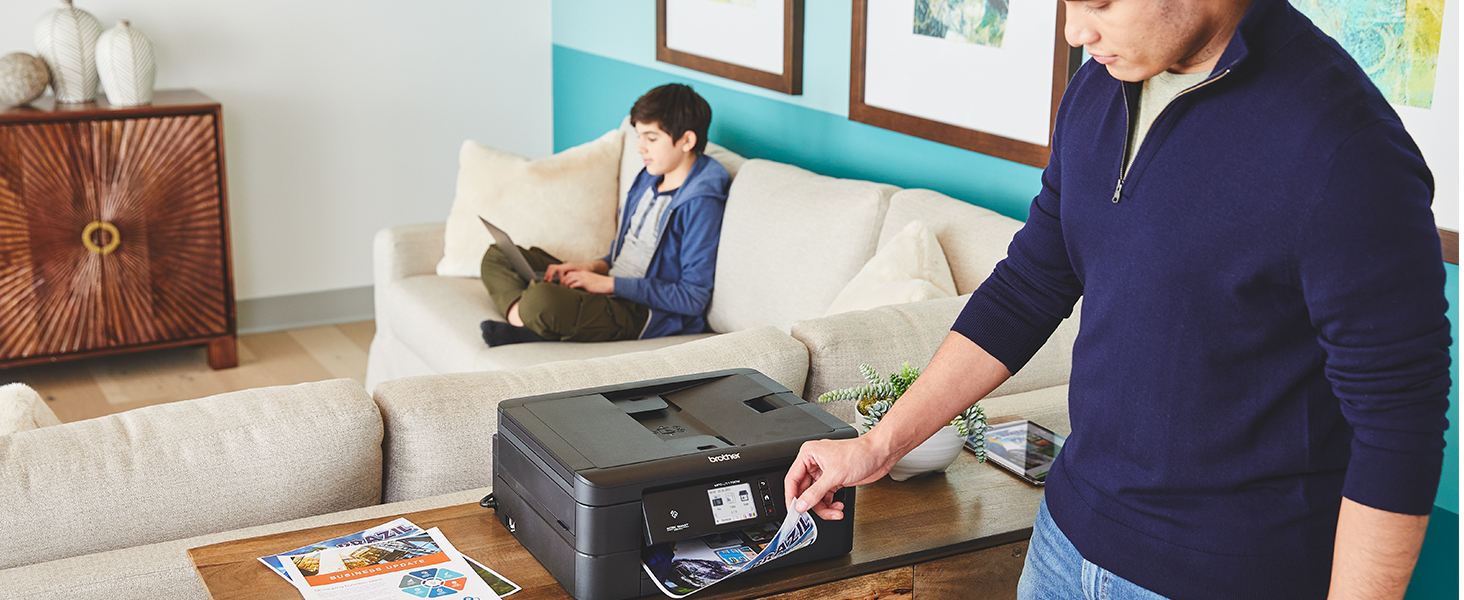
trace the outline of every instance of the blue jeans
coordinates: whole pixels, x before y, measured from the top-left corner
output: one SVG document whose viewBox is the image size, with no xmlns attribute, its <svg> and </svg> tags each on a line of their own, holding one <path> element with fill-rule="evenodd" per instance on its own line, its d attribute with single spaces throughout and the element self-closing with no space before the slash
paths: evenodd
<svg viewBox="0 0 1464 600">
<path fill-rule="evenodd" d="M 1165 597 L 1138 586 L 1084 559 L 1052 519 L 1044 499 L 1041 503 L 1019 583 L 1017 596 L 1019 600 L 1165 600 Z"/>
</svg>

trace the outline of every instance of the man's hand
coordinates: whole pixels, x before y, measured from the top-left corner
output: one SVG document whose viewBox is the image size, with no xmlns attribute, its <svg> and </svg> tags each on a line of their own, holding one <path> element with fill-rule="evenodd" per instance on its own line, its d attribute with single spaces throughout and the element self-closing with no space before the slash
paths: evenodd
<svg viewBox="0 0 1464 600">
<path fill-rule="evenodd" d="M 548 282 L 558 281 L 565 284 L 564 276 L 569 273 L 581 271 L 599 274 L 607 274 L 609 270 L 608 264 L 601 260 L 596 260 L 591 262 L 573 263 L 560 263 L 551 265 L 546 268 L 544 280 Z"/>
<path fill-rule="evenodd" d="M 812 510 L 825 520 L 839 520 L 843 518 L 843 502 L 833 502 L 833 494 L 841 488 L 871 483 L 884 476 L 898 459 L 874 448 L 869 436 L 854 439 L 809 441 L 803 444 L 797 458 L 785 477 L 785 505 L 798 512 Z"/>
<path fill-rule="evenodd" d="M 596 273 L 586 270 L 575 270 L 562 275 L 559 282 L 569 287 L 597 294 L 614 294 L 614 278 L 609 276 Z"/>
<path fill-rule="evenodd" d="M 833 494 L 842 487 L 867 484 L 878 480 L 903 456 L 1012 375 L 1003 364 L 962 335 L 951 331 L 924 372 L 876 426 L 859 438 L 848 440 L 822 440 L 806 442 L 785 478 L 785 503 L 798 513 L 811 509 L 826 521 L 843 518 L 843 505 L 832 500 Z"/>
</svg>

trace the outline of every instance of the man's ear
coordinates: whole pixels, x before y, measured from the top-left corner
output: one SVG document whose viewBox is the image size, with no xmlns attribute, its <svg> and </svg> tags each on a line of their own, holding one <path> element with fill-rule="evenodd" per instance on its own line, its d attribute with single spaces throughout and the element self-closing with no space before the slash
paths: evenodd
<svg viewBox="0 0 1464 600">
<path fill-rule="evenodd" d="M 697 141 L 697 137 L 695 131 L 687 130 L 677 142 L 676 146 L 685 152 L 690 152 L 695 148 Z"/>
</svg>

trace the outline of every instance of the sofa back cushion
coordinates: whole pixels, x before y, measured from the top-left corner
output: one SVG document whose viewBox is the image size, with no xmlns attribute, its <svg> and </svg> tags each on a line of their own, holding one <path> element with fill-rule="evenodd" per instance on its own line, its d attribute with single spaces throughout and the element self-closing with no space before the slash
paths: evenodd
<svg viewBox="0 0 1464 600">
<path fill-rule="evenodd" d="M 873 255 L 890 198 L 898 188 L 885 184 L 827 177 L 785 164 L 753 159 L 744 164 L 729 193 L 718 254 L 715 286 L 707 320 L 714 331 L 727 332 L 769 325 L 788 331 L 795 321 L 822 316 L 839 293 Z"/>
<path fill-rule="evenodd" d="M 881 374 L 895 372 L 904 361 L 923 371 L 949 333 L 950 326 L 970 299 L 970 295 L 886 306 L 864 311 L 855 311 L 799 322 L 793 327 L 792 335 L 809 349 L 809 373 L 803 397 L 812 401 L 825 392 L 866 384 L 858 365 L 868 364 Z M 1064 321 L 1031 360 L 1016 374 L 987 396 L 996 397 L 1068 384 L 1071 369 L 1072 349 L 1080 324 L 1079 307 L 1075 307 L 1073 315 Z M 851 423 L 855 422 L 854 401 L 838 401 L 822 405 L 834 416 Z"/>
<path fill-rule="evenodd" d="M 380 503 L 382 422 L 375 405 L 360 384 L 348 379 L 250 390 L 149 407 L 0 437 L 0 528 L 14 532 L 32 531 L 22 548 L 0 554 L 0 569 L 111 550 L 167 541 L 372 505 Z"/>
<path fill-rule="evenodd" d="M 930 190 L 911 189 L 898 191 L 892 198 L 879 240 L 881 248 L 904 229 L 911 221 L 920 220 L 934 232 L 950 266 L 958 294 L 970 294 L 989 276 L 998 262 L 1005 258 L 1012 238 L 1022 226 L 1022 222 Z"/>
<path fill-rule="evenodd" d="M 497 406 L 501 400 L 734 368 L 753 368 L 800 395 L 808 368 L 808 354 L 804 344 L 770 327 L 715 336 L 656 350 L 581 360 L 554 362 L 506 370 L 408 377 L 382 382 L 373 391 L 386 425 L 385 458 L 385 501 L 396 502 L 492 485 L 492 437 L 497 431 Z"/>
</svg>

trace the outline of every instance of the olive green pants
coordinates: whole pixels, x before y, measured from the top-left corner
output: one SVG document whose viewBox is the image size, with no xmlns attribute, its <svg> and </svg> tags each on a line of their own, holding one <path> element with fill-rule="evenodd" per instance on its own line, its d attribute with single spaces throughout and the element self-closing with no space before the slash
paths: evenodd
<svg viewBox="0 0 1464 600">
<path fill-rule="evenodd" d="M 481 279 L 491 298 L 505 318 L 514 302 L 519 303 L 519 315 L 525 327 L 546 340 L 559 341 L 592 342 L 637 339 L 644 328 L 649 316 L 649 309 L 641 304 L 611 295 L 592 293 L 541 280 L 526 281 L 516 273 L 507 258 L 495 244 L 485 253 L 481 268 Z M 537 247 L 527 249 L 519 248 L 533 270 L 542 271 L 551 265 L 563 262 Z"/>
</svg>

